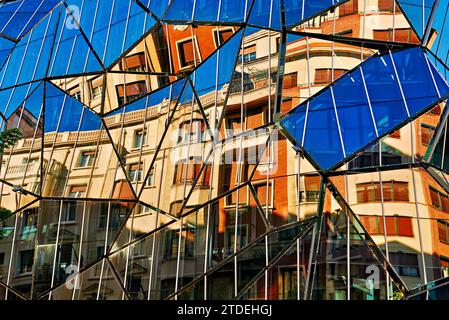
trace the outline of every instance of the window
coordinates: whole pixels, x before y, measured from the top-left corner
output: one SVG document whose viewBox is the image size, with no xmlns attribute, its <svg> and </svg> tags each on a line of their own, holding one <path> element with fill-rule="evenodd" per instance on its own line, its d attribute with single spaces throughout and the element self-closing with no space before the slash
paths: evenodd
<svg viewBox="0 0 449 320">
<path fill-rule="evenodd" d="M 396 252 L 390 252 L 389 256 L 391 264 L 393 265 L 400 276 L 419 277 L 419 271 L 418 258 L 417 254 L 410 253 Z"/>
<path fill-rule="evenodd" d="M 175 166 L 174 177 L 173 184 L 180 183 L 184 183 L 185 181 L 189 182 L 193 182 L 198 176 L 202 167 L 203 163 L 201 159 L 196 157 L 191 157 L 188 162 L 185 160 L 178 161 Z M 211 164 L 207 164 L 201 175 L 198 180 L 197 185 L 208 186 L 210 182 Z"/>
<path fill-rule="evenodd" d="M 358 12 L 358 1 L 356 0 L 351 0 L 347 2 L 338 7 L 339 11 L 339 17 L 342 17 L 348 15 L 354 14 Z"/>
<path fill-rule="evenodd" d="M 247 62 L 252 61 L 256 59 L 256 45 L 254 44 L 255 45 L 251 45 L 244 48 L 243 55 L 241 53 L 238 58 L 238 62 L 241 63 L 243 58 L 244 63 L 245 62 Z"/>
<path fill-rule="evenodd" d="M 131 182 L 141 181 L 142 177 L 143 167 L 142 162 L 140 165 L 137 163 L 133 163 L 135 164 L 130 164 L 128 167 L 128 175 Z"/>
<path fill-rule="evenodd" d="M 428 146 L 435 130 L 435 127 L 425 124 L 421 124 L 421 139 L 422 143 L 424 146 Z"/>
<path fill-rule="evenodd" d="M 90 91 L 90 96 L 91 100 L 95 99 L 101 96 L 102 95 L 103 87 L 103 79 L 100 77 L 90 81 L 89 85 Z"/>
<path fill-rule="evenodd" d="M 430 110 L 430 113 L 433 114 L 440 115 L 441 113 L 441 108 L 440 106 L 436 106 Z"/>
<path fill-rule="evenodd" d="M 402 182 L 391 180 L 393 181 L 387 181 L 382 183 L 383 199 L 385 201 L 409 201 L 408 182 Z M 357 203 L 363 203 L 381 201 L 380 182 L 371 182 L 369 183 L 361 183 L 356 185 L 357 195 Z"/>
<path fill-rule="evenodd" d="M 330 83 L 336 80 L 345 73 L 348 71 L 345 69 L 333 69 L 333 80 L 332 77 L 332 69 L 327 68 L 325 69 L 316 69 L 315 72 L 315 79 L 314 84 L 316 85 L 320 85 Z"/>
<path fill-rule="evenodd" d="M 205 140 L 205 122 L 201 119 L 193 119 L 192 121 L 188 120 L 181 123 L 179 128 L 178 143 L 186 143 L 190 141 L 193 142 L 201 142 Z"/>
<path fill-rule="evenodd" d="M 140 52 L 126 57 L 122 60 L 122 64 L 121 66 L 122 70 L 128 71 L 131 72 L 145 72 L 146 70 L 146 63 L 145 56 L 144 52 Z"/>
<path fill-rule="evenodd" d="M 400 130 L 397 130 L 395 131 L 388 136 L 389 138 L 400 139 L 401 137 L 401 135 Z"/>
<path fill-rule="evenodd" d="M 24 210 L 22 220 L 22 241 L 23 239 L 24 241 L 23 236 L 29 234 L 34 234 L 35 231 L 36 233 L 37 227 L 38 208 L 33 208 L 31 209 Z"/>
<path fill-rule="evenodd" d="M 296 87 L 297 85 L 297 72 L 292 72 L 294 73 L 291 73 L 284 75 L 283 82 L 283 87 L 284 89 Z"/>
<path fill-rule="evenodd" d="M 73 198 L 80 198 L 85 196 L 86 188 L 87 190 L 87 185 L 81 185 L 77 186 L 71 186 L 70 189 L 68 197 Z"/>
<path fill-rule="evenodd" d="M 429 187 L 430 194 L 432 206 L 447 213 L 449 213 L 449 200 L 448 195 L 445 194 L 430 186 Z"/>
<path fill-rule="evenodd" d="M 19 268 L 18 273 L 20 274 L 33 272 L 32 271 L 34 256 L 34 250 L 25 250 L 19 252 Z"/>
<path fill-rule="evenodd" d="M 118 100 L 119 105 L 124 105 L 122 104 L 128 103 L 138 98 L 147 93 L 147 88 L 145 80 L 141 80 L 143 81 L 139 81 L 131 83 L 118 85 L 116 87 L 117 94 Z"/>
<path fill-rule="evenodd" d="M 449 259 L 448 257 L 440 256 L 440 260 L 441 276 L 442 277 L 444 278 L 449 276 Z"/>
<path fill-rule="evenodd" d="M 231 255 L 234 253 L 235 235 L 235 225 L 229 225 L 225 227 L 225 230 L 224 255 Z M 246 225 L 238 225 L 237 228 L 237 238 L 239 239 L 237 242 L 237 251 L 247 245 L 248 241 L 248 226 Z"/>
<path fill-rule="evenodd" d="M 179 230 L 169 230 L 165 232 L 164 251 L 163 255 L 165 259 L 176 258 L 178 253 L 179 234 Z M 180 249 L 181 249 L 180 253 L 181 257 L 194 257 L 194 246 L 195 234 L 193 230 L 189 228 L 183 228 L 181 232 L 182 232 L 181 237 L 181 245 Z"/>
<path fill-rule="evenodd" d="M 80 101 L 82 101 L 82 96 L 81 91 L 77 91 L 73 93 L 72 96 L 74 98 Z"/>
<path fill-rule="evenodd" d="M 179 58 L 180 67 L 182 68 L 195 65 L 197 63 L 201 62 L 199 51 L 196 42 L 191 38 L 177 43 Z"/>
<path fill-rule="evenodd" d="M 133 148 L 139 148 L 143 145 L 146 144 L 147 137 L 147 133 L 146 130 L 141 129 L 135 131 L 134 134 Z"/>
<path fill-rule="evenodd" d="M 444 243 L 449 244 L 449 222 L 440 220 L 438 220 L 438 231 L 439 241 Z"/>
<path fill-rule="evenodd" d="M 253 183 L 258 199 L 262 208 L 266 208 L 268 205 L 268 208 L 272 208 L 274 203 L 273 198 L 273 186 L 271 182 L 268 183 L 268 187 L 266 181 L 262 181 L 264 182 L 257 183 Z"/>
<path fill-rule="evenodd" d="M 91 150 L 87 151 L 82 151 L 80 154 L 78 163 L 78 167 L 91 167 L 94 163 L 95 156 L 95 152 L 94 150 Z"/>
<path fill-rule="evenodd" d="M 232 28 L 225 28 L 227 29 L 214 30 L 214 39 L 216 47 L 218 47 L 221 45 L 226 41 L 232 36 L 234 32 Z"/>
<path fill-rule="evenodd" d="M 401 29 L 395 29 L 394 34 L 394 41 L 399 42 L 404 42 L 408 43 L 410 42 L 414 43 L 418 41 L 418 39 L 412 30 L 412 29 L 408 28 L 405 28 Z M 393 41 L 393 29 L 387 29 L 385 30 L 373 30 L 373 36 L 374 40 L 391 41 Z"/>
<path fill-rule="evenodd" d="M 150 171 L 147 178 L 146 182 L 146 186 L 155 186 L 155 167 L 153 167 Z"/>
<path fill-rule="evenodd" d="M 320 182 L 320 176 L 304 176 L 304 180 L 305 190 L 301 190 L 300 193 L 300 202 L 318 202 L 319 198 Z"/>
<path fill-rule="evenodd" d="M 414 236 L 413 232 L 412 219 L 411 217 L 401 217 L 397 215 L 392 216 L 386 216 L 385 219 L 386 226 L 387 236 L 391 236 L 412 237 Z M 371 216 L 360 216 L 360 220 L 362 224 L 366 230 L 370 235 L 384 235 L 384 231 L 383 218 L 382 216 L 373 215 Z"/>
</svg>

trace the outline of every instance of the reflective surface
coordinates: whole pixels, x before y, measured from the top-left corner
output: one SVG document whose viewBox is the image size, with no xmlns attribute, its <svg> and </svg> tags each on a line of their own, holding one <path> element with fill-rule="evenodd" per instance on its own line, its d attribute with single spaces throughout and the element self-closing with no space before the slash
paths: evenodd
<svg viewBox="0 0 449 320">
<path fill-rule="evenodd" d="M 0 182 L 0 299 L 93 300 L 204 299 L 392 300 L 407 299 L 448 299 L 449 267 L 449 215 L 448 94 L 447 1 L 377 0 L 321 1 L 265 0 L 160 0 L 66 0 L 62 1 L 18 0 L 0 5 L 0 109 L 2 130 L 18 128 L 22 138 L 1 153 Z"/>
</svg>

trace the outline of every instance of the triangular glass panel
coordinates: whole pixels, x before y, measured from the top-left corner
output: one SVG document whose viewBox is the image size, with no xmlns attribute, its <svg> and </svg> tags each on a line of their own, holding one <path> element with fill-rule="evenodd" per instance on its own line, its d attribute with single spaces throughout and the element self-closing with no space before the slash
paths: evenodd
<svg viewBox="0 0 449 320">
<path fill-rule="evenodd" d="M 61 3 L 57 8 L 49 13 L 42 21 L 17 43 L 5 64 L 0 73 L 0 87 L 5 88 L 15 85 L 19 85 L 33 81 L 42 79 L 47 76 L 48 65 L 49 61 L 48 58 L 51 54 L 53 47 L 55 35 L 57 31 L 57 27 L 61 12 L 64 12 L 65 8 Z"/>
<path fill-rule="evenodd" d="M 202 295 L 200 290 L 204 290 L 204 282 L 207 282 L 206 300 L 227 299 L 233 299 L 244 289 L 251 284 L 255 277 L 259 276 L 260 272 L 270 264 L 270 262 L 284 254 L 296 240 L 308 232 L 312 225 L 311 221 L 303 221 L 305 222 L 294 223 L 289 226 L 278 230 L 274 230 L 266 235 L 255 239 L 245 247 L 239 249 L 237 253 L 218 263 L 204 275 L 198 278 L 175 293 L 169 296 L 170 299 L 176 298 L 185 298 L 187 293 L 190 295 Z M 237 264 L 237 270 L 234 269 Z"/>
<path fill-rule="evenodd" d="M 293 110 L 281 119 L 281 125 L 290 138 L 294 139 L 296 145 L 301 146 L 308 152 L 321 168 L 328 169 L 337 163 L 363 147 L 375 141 L 381 135 L 404 122 L 408 122 L 410 117 L 426 111 L 438 101 L 441 97 L 449 92 L 449 86 L 439 87 L 435 84 L 442 82 L 431 81 L 439 75 L 432 72 L 420 47 L 395 52 L 389 55 L 385 54 L 380 54 L 367 60 L 354 70 L 338 79 L 332 86 L 322 91 Z M 349 121 L 347 116 L 343 116 L 346 112 L 348 106 L 358 106 L 350 115 L 355 120 Z M 358 117 L 365 119 L 362 126 L 357 128 L 352 128 Z M 360 92 L 354 101 L 353 92 Z M 327 143 L 323 143 L 323 137 L 328 137 Z M 358 139 L 354 139 L 353 133 L 357 133 Z M 398 102 L 402 107 L 398 108 Z M 307 114 L 307 124 L 305 121 Z"/>
<path fill-rule="evenodd" d="M 15 145 L 4 150 L 2 161 L 1 179 L 8 182 L 16 190 L 17 194 L 27 194 L 27 191 L 37 195 L 41 195 L 41 179 L 43 167 L 47 164 L 43 163 L 41 152 L 44 128 L 44 124 L 42 114 L 44 106 L 44 85 L 42 82 L 26 99 L 19 107 L 11 105 L 7 106 L 6 119 L 6 127 L 9 129 L 17 128 L 20 133 L 20 139 Z"/>
<path fill-rule="evenodd" d="M 3 65 L 7 59 L 10 53 L 13 49 L 15 45 L 15 43 L 14 42 L 0 36 L 0 70 L 2 69 Z"/>
<path fill-rule="evenodd" d="M 72 74 L 88 73 L 103 70 L 104 68 L 98 57 L 93 54 L 92 49 L 79 27 L 79 23 L 74 16 L 75 13 L 66 8 L 66 9 L 62 11 L 57 28 L 57 32 L 55 36 L 55 44 L 51 55 L 49 64 L 48 75 L 53 77 L 62 76 L 66 76 Z M 95 57 L 90 59 L 88 64 L 88 59 L 92 55 Z"/>
<path fill-rule="evenodd" d="M 333 177 L 332 181 L 342 196 L 351 207 L 366 231 L 383 252 L 397 273 L 403 280 L 409 289 L 443 277 L 445 273 L 440 270 L 445 264 L 445 249 L 446 230 L 449 223 L 446 216 L 449 211 L 448 198 L 448 184 L 444 182 L 442 177 L 432 174 L 422 168 L 402 169 L 352 174 L 345 176 Z M 414 204 L 419 201 L 419 205 Z"/>
<path fill-rule="evenodd" d="M 347 1 L 331 0 L 326 0 L 318 2 L 311 0 L 304 0 L 300 1 L 292 0 L 284 0 L 285 20 L 285 25 L 288 29 L 297 24 L 313 16 L 317 16 L 325 10 L 333 6 L 338 5 L 341 3 L 345 3 Z"/>
<path fill-rule="evenodd" d="M 399 7 L 395 4 L 395 0 L 389 0 L 379 1 L 376 5 L 366 0 L 359 1 L 353 0 L 339 2 L 337 6 L 294 27 L 292 31 L 307 32 L 313 34 L 320 34 L 334 36 L 338 36 L 337 42 L 345 38 L 364 39 L 379 41 L 420 44 L 420 40 L 405 18 Z M 370 21 L 382 18 L 382 23 L 363 23 L 359 20 L 369 15 Z M 365 47 L 371 44 L 364 43 Z"/>
<path fill-rule="evenodd" d="M 19 39 L 38 23 L 40 22 L 42 18 L 58 4 L 61 0 L 41 0 L 37 1 L 33 0 L 22 0 L 20 1 L 16 1 L 9 3 L 4 3 L 0 4 L 0 34 L 4 34 L 11 38 Z"/>
<path fill-rule="evenodd" d="M 116 1 L 113 6 L 108 2 L 98 0 L 94 1 L 70 0 L 65 2 L 70 6 L 77 6 L 80 10 L 78 19 L 80 27 L 89 38 L 88 39 L 104 66 L 110 66 L 139 39 L 154 26 L 156 22 L 152 16 L 138 5 L 134 0 Z M 96 58 L 90 51 L 87 64 L 96 63 Z"/>
<path fill-rule="evenodd" d="M 433 0 L 396 0 L 399 5 L 402 9 L 406 16 L 408 20 L 414 28 L 420 37 L 423 37 L 425 30 L 432 8 L 435 1 Z"/>
<path fill-rule="evenodd" d="M 82 270 L 93 263 L 106 254 L 106 250 L 119 231 L 134 204 L 115 201 L 61 200 L 41 200 L 40 207 L 36 211 L 40 218 L 39 222 L 36 226 L 38 236 L 36 244 L 36 265 L 34 277 L 33 295 L 38 296 L 47 290 L 65 282 L 72 272 Z"/>
<path fill-rule="evenodd" d="M 255 195 L 263 213 L 271 225 L 278 227 L 295 221 L 302 220 L 317 214 L 317 207 L 319 199 L 320 181 L 320 176 L 310 164 L 294 150 L 290 142 L 275 129 L 273 129 L 271 138 L 264 153 L 251 178 L 251 191 Z"/>
<path fill-rule="evenodd" d="M 12 215 L 2 208 L 2 216 L 7 219 L 0 222 L 0 247 L 2 248 L 4 264 L 12 267 L 0 268 L 0 275 L 5 284 L 19 292 L 27 298 L 31 297 L 32 280 L 35 269 L 36 260 L 35 259 L 35 246 L 37 238 L 38 224 L 39 201 L 34 203 L 25 209 Z"/>
</svg>

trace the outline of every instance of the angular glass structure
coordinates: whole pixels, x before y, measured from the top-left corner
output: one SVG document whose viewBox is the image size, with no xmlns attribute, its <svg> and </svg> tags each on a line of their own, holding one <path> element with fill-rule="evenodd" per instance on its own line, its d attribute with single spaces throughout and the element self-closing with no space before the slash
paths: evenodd
<svg viewBox="0 0 449 320">
<path fill-rule="evenodd" d="M 211 0 L 15 0 L 0 2 L 0 146 L 0 300 L 177 300 L 250 299 L 273 300 L 433 300 L 449 298 L 449 226 L 448 37 L 447 0 Z M 12 129 L 21 133 L 19 139 L 9 146 L 3 139 Z"/>
</svg>

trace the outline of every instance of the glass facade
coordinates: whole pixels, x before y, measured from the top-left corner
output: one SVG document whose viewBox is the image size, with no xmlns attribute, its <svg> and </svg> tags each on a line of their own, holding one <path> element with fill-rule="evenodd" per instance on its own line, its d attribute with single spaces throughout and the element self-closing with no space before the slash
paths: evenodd
<svg viewBox="0 0 449 320">
<path fill-rule="evenodd" d="M 447 0 L 159 0 L 0 0 L 0 102 L 1 130 L 19 129 L 21 138 L 2 152 L 0 170 L 0 299 L 72 300 L 245 299 L 274 300 L 352 300 L 449 299 L 449 167 L 448 96 L 449 23 Z"/>
</svg>

